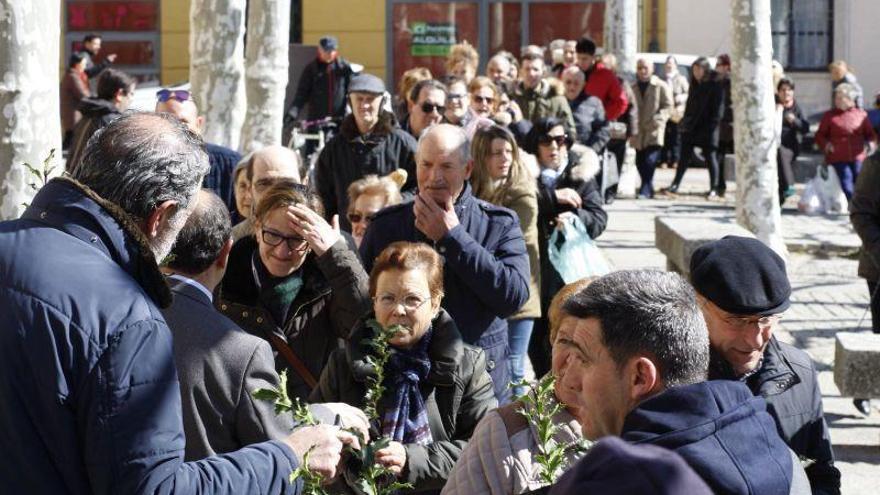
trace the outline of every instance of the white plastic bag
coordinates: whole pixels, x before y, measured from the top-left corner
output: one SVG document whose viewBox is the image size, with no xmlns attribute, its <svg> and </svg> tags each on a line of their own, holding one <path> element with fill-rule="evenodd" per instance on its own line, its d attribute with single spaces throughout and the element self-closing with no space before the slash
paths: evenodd
<svg viewBox="0 0 880 495">
<path fill-rule="evenodd" d="M 830 214 L 844 214 L 848 213 L 848 203 L 836 173 L 832 170 L 830 166 L 820 165 L 817 168 L 816 176 L 810 181 L 819 199 L 821 213 Z"/>
<path fill-rule="evenodd" d="M 809 180 L 806 185 L 803 193 L 798 202 L 798 210 L 803 213 L 810 215 L 818 214 L 821 213 L 821 203 L 814 186 L 813 180 Z"/>
<path fill-rule="evenodd" d="M 548 244 L 548 255 L 551 263 L 560 275 L 564 283 L 568 284 L 586 277 L 592 277 L 604 275 L 610 272 L 610 266 L 601 251 L 589 235 L 581 219 L 575 215 L 566 215 L 551 235 Z"/>
</svg>

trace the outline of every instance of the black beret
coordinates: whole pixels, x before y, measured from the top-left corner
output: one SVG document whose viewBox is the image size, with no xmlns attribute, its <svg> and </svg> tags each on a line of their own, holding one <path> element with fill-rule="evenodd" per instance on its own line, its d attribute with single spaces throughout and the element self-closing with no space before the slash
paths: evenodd
<svg viewBox="0 0 880 495">
<path fill-rule="evenodd" d="M 771 249 L 756 239 L 734 236 L 727 236 L 719 240 L 710 242 L 695 250 L 690 261 L 690 273 L 692 283 L 697 292 L 722 309 L 727 312 L 740 315 L 768 315 L 781 313 L 790 306 L 791 287 L 786 272 L 784 260 Z"/>
<path fill-rule="evenodd" d="M 383 81 L 379 78 L 371 74 L 365 73 L 361 73 L 352 77 L 349 87 L 349 93 L 360 92 L 378 94 L 382 95 L 385 91 L 385 86 Z"/>
<path fill-rule="evenodd" d="M 330 51 L 337 50 L 338 46 L 338 41 L 336 37 L 330 36 L 323 36 L 319 41 L 319 45 L 323 50 L 328 52 Z"/>
</svg>

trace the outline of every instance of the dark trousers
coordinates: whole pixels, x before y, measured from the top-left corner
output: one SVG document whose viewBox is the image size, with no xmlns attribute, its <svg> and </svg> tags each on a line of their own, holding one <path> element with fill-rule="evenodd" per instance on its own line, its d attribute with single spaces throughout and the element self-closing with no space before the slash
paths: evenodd
<svg viewBox="0 0 880 495">
<path fill-rule="evenodd" d="M 661 161 L 670 165 L 679 163 L 681 154 L 681 141 L 678 129 L 678 124 L 668 121 L 665 129 L 664 144 L 662 151 Z"/>
<path fill-rule="evenodd" d="M 843 162 L 833 163 L 832 165 L 841 183 L 841 187 L 847 199 L 851 201 L 855 182 L 861 169 L 862 163 L 861 161 L 853 161 L 851 162 Z"/>
<path fill-rule="evenodd" d="M 880 334 L 880 294 L 875 294 L 877 291 L 878 282 L 868 280 L 867 284 L 869 292 L 870 302 L 870 306 L 872 321 L 872 331 L 876 334 Z"/>
<path fill-rule="evenodd" d="M 641 180 L 641 185 L 638 194 L 641 196 L 654 197 L 653 178 L 655 170 L 660 161 L 662 154 L 662 148 L 659 146 L 649 146 L 641 150 L 637 150 L 636 155 L 636 164 Z"/>
<path fill-rule="evenodd" d="M 722 171 L 719 164 L 719 152 L 715 147 L 703 146 L 702 151 L 709 171 L 710 181 L 710 190 L 721 190 L 725 189 L 721 185 L 724 181 L 720 174 Z M 673 181 L 673 185 L 679 185 L 684 175 L 691 163 L 696 160 L 695 145 L 690 143 L 684 143 L 682 146 L 682 156 Z"/>
<path fill-rule="evenodd" d="M 784 202 L 786 192 L 789 188 L 794 186 L 795 182 L 793 167 L 797 154 L 790 148 L 783 146 L 779 146 L 777 154 L 777 166 L 779 189 L 780 204 Z"/>
</svg>

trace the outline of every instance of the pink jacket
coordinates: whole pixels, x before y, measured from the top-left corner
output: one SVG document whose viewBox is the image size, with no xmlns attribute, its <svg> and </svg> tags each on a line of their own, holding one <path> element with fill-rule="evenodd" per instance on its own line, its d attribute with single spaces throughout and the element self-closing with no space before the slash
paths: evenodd
<svg viewBox="0 0 880 495">
<path fill-rule="evenodd" d="M 864 161 L 866 157 L 865 145 L 869 142 L 876 142 L 878 138 L 871 126 L 866 111 L 854 107 L 844 111 L 835 108 L 825 113 L 815 137 L 816 144 L 825 154 L 826 163 L 830 164 L 843 162 Z M 833 146 L 830 153 L 824 150 L 829 143 Z"/>
</svg>

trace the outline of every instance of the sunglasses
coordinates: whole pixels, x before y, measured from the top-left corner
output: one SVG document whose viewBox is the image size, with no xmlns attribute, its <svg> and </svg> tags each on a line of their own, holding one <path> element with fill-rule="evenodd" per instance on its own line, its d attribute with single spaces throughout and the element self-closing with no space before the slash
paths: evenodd
<svg viewBox="0 0 880 495">
<path fill-rule="evenodd" d="M 420 107 L 423 112 L 427 114 L 432 113 L 436 109 L 437 113 L 442 115 L 445 111 L 445 106 L 441 105 L 432 104 L 425 101 Z"/>
<path fill-rule="evenodd" d="M 554 136 L 548 135 L 544 135 L 539 138 L 538 142 L 542 145 L 549 145 L 554 142 L 555 142 L 558 147 L 561 147 L 568 144 L 568 139 L 565 135 Z"/>
<path fill-rule="evenodd" d="M 355 224 L 359 223 L 363 221 L 368 223 L 372 221 L 375 217 L 375 213 L 371 214 L 363 214 L 355 212 L 349 212 L 346 216 L 351 224 Z"/>
<path fill-rule="evenodd" d="M 191 99 L 191 93 L 186 90 L 178 90 L 160 89 L 156 94 L 158 102 L 166 102 L 171 99 L 183 102 Z"/>
<path fill-rule="evenodd" d="M 474 95 L 472 98 L 475 102 L 479 103 L 483 103 L 490 104 L 494 103 L 495 99 L 494 97 L 487 97 Z"/>
</svg>

